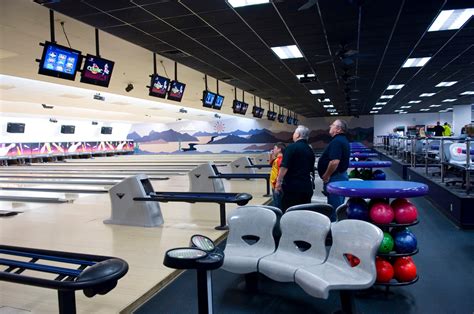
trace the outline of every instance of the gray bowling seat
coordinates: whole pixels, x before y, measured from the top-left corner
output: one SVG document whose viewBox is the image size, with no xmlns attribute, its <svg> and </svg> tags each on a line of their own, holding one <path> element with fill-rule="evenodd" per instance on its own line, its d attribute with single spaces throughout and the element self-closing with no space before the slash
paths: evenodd
<svg viewBox="0 0 474 314">
<path fill-rule="evenodd" d="M 333 209 L 332 205 L 325 203 L 309 203 L 307 204 L 302 204 L 289 207 L 286 212 L 301 210 L 304 210 L 316 212 L 324 215 L 330 218 L 332 213 Z"/>
<path fill-rule="evenodd" d="M 212 162 L 208 162 L 195 168 L 188 172 L 188 175 L 190 183 L 190 192 L 198 192 L 225 193 L 225 190 L 223 180 L 218 178 L 211 179 L 209 176 L 215 176 L 219 173 L 216 172 L 216 167 Z"/>
<path fill-rule="evenodd" d="M 324 262 L 326 258 L 325 240 L 330 228 L 330 222 L 329 218 L 322 214 L 313 211 L 305 210 L 289 210 L 281 217 L 280 226 L 282 234 L 278 248 L 273 254 L 261 258 L 258 264 L 258 271 L 271 279 L 282 282 L 294 282 L 294 275 L 298 268 Z"/>
<path fill-rule="evenodd" d="M 314 297 L 327 299 L 330 290 L 353 290 L 364 289 L 372 286 L 376 279 L 375 257 L 378 249 L 383 237 L 383 233 L 381 229 L 370 223 L 364 221 L 347 219 L 333 224 L 331 228 L 333 243 L 328 258 L 325 263 L 301 268 L 296 271 L 295 276 L 295 282 L 306 292 Z M 357 266 L 351 267 L 344 254 L 351 254 L 359 258 L 360 262 Z"/>
<path fill-rule="evenodd" d="M 247 173 L 251 174 L 256 173 L 254 168 L 250 168 L 246 167 L 252 165 L 250 161 L 249 162 L 249 157 L 245 156 L 247 157 L 241 157 L 231 162 L 229 165 L 232 173 Z"/>
<path fill-rule="evenodd" d="M 276 247 L 273 235 L 273 230 L 277 222 L 277 214 L 279 209 L 274 207 L 260 206 L 242 206 L 234 209 L 228 219 L 229 233 L 224 253 L 225 256 L 222 268 L 227 271 L 240 274 L 246 274 L 256 272 L 259 260 L 263 257 L 273 253 Z"/>
</svg>

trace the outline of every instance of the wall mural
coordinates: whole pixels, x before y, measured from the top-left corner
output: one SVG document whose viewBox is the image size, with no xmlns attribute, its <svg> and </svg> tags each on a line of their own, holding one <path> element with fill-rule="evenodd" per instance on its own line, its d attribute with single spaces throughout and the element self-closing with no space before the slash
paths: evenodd
<svg viewBox="0 0 474 314">
<path fill-rule="evenodd" d="M 275 143 L 280 142 L 291 143 L 293 132 L 296 126 L 262 120 L 244 119 L 235 118 L 208 122 L 196 121 L 167 124 L 141 124 L 133 125 L 128 138 L 135 141 L 137 147 L 135 151 L 140 154 L 199 154 L 222 153 L 251 153 L 269 151 Z M 328 132 L 330 122 L 335 119 L 321 118 L 306 119 L 305 123 L 311 130 L 309 142 L 315 150 L 323 150 L 331 138 Z M 357 119 L 345 117 L 349 124 L 349 136 L 352 141 L 359 141 L 371 146 L 373 141 L 373 117 L 362 117 Z"/>
</svg>

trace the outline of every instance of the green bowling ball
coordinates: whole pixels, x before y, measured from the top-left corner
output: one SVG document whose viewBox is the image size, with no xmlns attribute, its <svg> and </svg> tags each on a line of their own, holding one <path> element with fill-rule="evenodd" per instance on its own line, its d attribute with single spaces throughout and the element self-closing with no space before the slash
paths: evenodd
<svg viewBox="0 0 474 314">
<path fill-rule="evenodd" d="M 373 176 L 372 174 L 372 170 L 370 169 L 363 169 L 361 172 L 361 179 L 366 180 L 372 180 Z"/>
<path fill-rule="evenodd" d="M 394 247 L 394 240 L 392 236 L 388 232 L 384 232 L 383 240 L 382 241 L 379 247 L 378 252 L 381 253 L 388 253 L 392 251 Z"/>
<path fill-rule="evenodd" d="M 358 169 L 354 169 L 350 171 L 348 175 L 349 178 L 360 178 L 360 173 Z"/>
</svg>

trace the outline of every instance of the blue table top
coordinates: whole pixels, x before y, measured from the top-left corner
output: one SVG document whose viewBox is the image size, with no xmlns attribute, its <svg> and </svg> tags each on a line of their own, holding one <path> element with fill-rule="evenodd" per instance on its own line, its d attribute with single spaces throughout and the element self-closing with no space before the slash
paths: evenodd
<svg viewBox="0 0 474 314">
<path fill-rule="evenodd" d="M 392 163 L 391 161 L 350 161 L 349 166 L 351 168 L 382 168 L 391 167 Z"/>
<path fill-rule="evenodd" d="M 378 155 L 377 153 L 363 152 L 352 152 L 350 155 L 350 157 L 377 157 Z"/>
<path fill-rule="evenodd" d="M 333 194 L 349 197 L 376 198 L 385 198 L 414 197 L 426 195 L 428 192 L 428 186 L 422 183 L 406 181 L 341 181 L 337 182 L 329 183 L 327 187 L 327 192 Z"/>
</svg>

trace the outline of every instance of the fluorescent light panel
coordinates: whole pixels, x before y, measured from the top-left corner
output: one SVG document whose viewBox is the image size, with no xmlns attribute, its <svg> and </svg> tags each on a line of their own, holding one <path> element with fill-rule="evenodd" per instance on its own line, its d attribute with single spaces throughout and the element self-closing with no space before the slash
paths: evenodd
<svg viewBox="0 0 474 314">
<path fill-rule="evenodd" d="M 298 74 L 295 76 L 299 79 L 304 78 L 304 77 L 311 78 L 315 77 L 315 74 L 311 73 L 307 74 Z"/>
<path fill-rule="evenodd" d="M 461 95 L 474 95 L 474 91 L 466 91 L 460 94 Z"/>
<path fill-rule="evenodd" d="M 378 111 L 373 111 L 375 110 L 368 112 L 374 114 L 380 112 Z"/>
<path fill-rule="evenodd" d="M 426 108 L 422 109 L 419 110 L 421 111 L 425 111 L 423 112 L 427 111 L 430 111 L 430 109 Z"/>
<path fill-rule="evenodd" d="M 401 84 L 397 85 L 389 85 L 387 88 L 387 90 L 395 90 L 402 89 L 404 86 L 404 84 Z"/>
<path fill-rule="evenodd" d="M 335 112 L 331 112 L 330 115 L 337 115 L 340 113 Z"/>
<path fill-rule="evenodd" d="M 386 102 L 376 102 L 375 105 L 383 106 L 384 105 L 388 103 Z"/>
<path fill-rule="evenodd" d="M 276 55 L 281 59 L 302 58 L 303 56 L 301 52 L 296 45 L 288 45 L 290 46 L 286 46 L 272 47 L 271 48 Z"/>
<path fill-rule="evenodd" d="M 407 103 L 414 104 L 419 103 L 422 101 L 420 100 L 412 100 L 414 101 L 410 101 Z"/>
<path fill-rule="evenodd" d="M 423 93 L 418 96 L 420 97 L 430 97 L 436 94 L 437 93 Z"/>
<path fill-rule="evenodd" d="M 390 99 L 394 97 L 394 95 L 383 95 L 379 98 L 382 99 Z"/>
<path fill-rule="evenodd" d="M 402 66 L 402 68 L 413 67 L 422 67 L 432 58 L 430 57 L 425 57 L 421 58 L 408 58 Z"/>
<path fill-rule="evenodd" d="M 382 107 L 373 107 L 372 110 L 378 110 L 382 109 Z"/>
<path fill-rule="evenodd" d="M 441 102 L 453 102 L 457 100 L 458 99 L 446 99 Z"/>
<path fill-rule="evenodd" d="M 406 109 L 411 108 L 411 106 L 402 106 L 399 108 Z"/>
<path fill-rule="evenodd" d="M 325 94 L 325 93 L 324 89 L 319 89 L 315 90 L 310 90 L 311 94 Z"/>
<path fill-rule="evenodd" d="M 469 19 L 474 13 L 474 8 L 466 8 L 468 9 L 448 10 L 444 10 L 440 12 L 440 13 L 431 26 L 428 30 L 428 32 L 448 30 L 452 30 L 461 28 Z"/>
<path fill-rule="evenodd" d="M 428 106 L 430 107 L 439 107 L 442 105 L 438 105 L 433 104 L 433 105 Z"/>
<path fill-rule="evenodd" d="M 457 83 L 457 81 L 451 81 L 447 82 L 441 82 L 434 87 L 448 87 L 453 85 Z"/>
<path fill-rule="evenodd" d="M 235 8 L 240 7 L 254 5 L 266 3 L 268 3 L 271 1 L 267 0 L 228 0 L 228 2 L 231 6 Z"/>
<path fill-rule="evenodd" d="M 331 104 L 327 105 L 323 105 L 323 108 L 331 108 L 335 107 Z"/>
<path fill-rule="evenodd" d="M 321 100 L 321 102 L 330 102 L 330 99 L 328 98 L 324 98 L 326 99 Z"/>
</svg>

